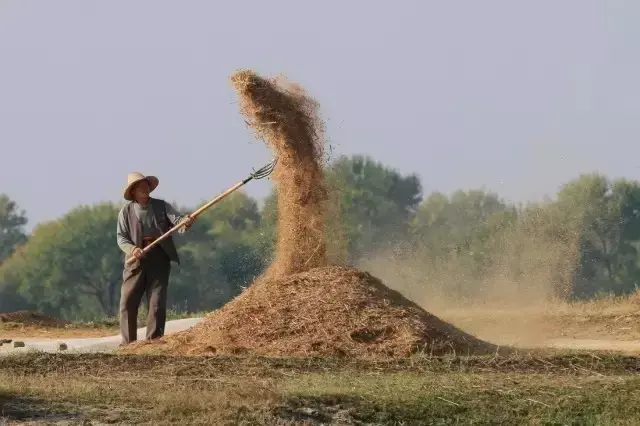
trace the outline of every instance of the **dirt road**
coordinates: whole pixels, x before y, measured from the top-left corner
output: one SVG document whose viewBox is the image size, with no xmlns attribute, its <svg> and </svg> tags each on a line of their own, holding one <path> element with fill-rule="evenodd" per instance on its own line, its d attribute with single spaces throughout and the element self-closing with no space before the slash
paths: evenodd
<svg viewBox="0 0 640 426">
<path fill-rule="evenodd" d="M 633 354 L 640 354 L 640 340 L 625 341 L 590 339 L 554 339 L 546 342 L 544 347 L 560 349 L 581 350 L 606 351 L 612 351 Z"/>
<path fill-rule="evenodd" d="M 120 334 L 107 336 L 76 338 L 78 337 L 66 338 L 68 337 L 43 338 L 37 336 L 13 339 L 12 343 L 7 343 L 0 346 L 0 355 L 4 355 L 29 351 L 34 350 L 49 352 L 59 352 L 61 343 L 66 344 L 65 352 L 78 352 L 82 353 L 95 352 L 108 352 L 117 348 L 121 341 Z M 170 334 L 187 329 L 198 323 L 203 318 L 190 318 L 181 320 L 167 321 L 165 329 L 166 333 Z M 15 340 L 24 343 L 24 347 L 14 347 Z M 144 336 L 145 330 L 143 327 L 138 330 L 138 336 Z"/>
</svg>

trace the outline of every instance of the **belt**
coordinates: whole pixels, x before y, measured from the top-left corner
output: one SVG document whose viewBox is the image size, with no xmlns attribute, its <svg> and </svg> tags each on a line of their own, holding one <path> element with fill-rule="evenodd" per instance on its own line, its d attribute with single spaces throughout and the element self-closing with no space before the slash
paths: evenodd
<svg viewBox="0 0 640 426">
<path fill-rule="evenodd" d="M 143 248 L 148 246 L 149 245 L 157 239 L 156 237 L 144 237 L 143 240 L 143 244 L 142 242 Z"/>
</svg>

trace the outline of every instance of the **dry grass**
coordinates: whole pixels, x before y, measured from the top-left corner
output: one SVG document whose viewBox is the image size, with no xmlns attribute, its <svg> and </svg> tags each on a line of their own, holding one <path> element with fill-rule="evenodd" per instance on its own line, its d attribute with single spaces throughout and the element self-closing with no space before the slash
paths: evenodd
<svg viewBox="0 0 640 426">
<path fill-rule="evenodd" d="M 97 353 L 89 354 L 56 354 L 33 352 L 0 357 L 0 370 L 16 376 L 27 375 L 45 376 L 64 373 L 70 377 L 127 377 L 132 376 L 179 377 L 196 380 L 233 376 L 238 378 L 253 377 L 277 379 L 307 374 L 327 372 L 338 374 L 374 375 L 396 373 L 422 373 L 445 374 L 450 373 L 489 374 L 506 373 L 597 377 L 605 375 L 615 376 L 640 374 L 640 357 L 602 352 L 555 350 L 529 350 L 511 353 L 507 356 L 496 355 L 480 356 L 460 356 L 452 355 L 437 357 L 419 356 L 381 360 L 327 357 L 287 357 L 231 356 L 202 357 L 161 355 L 126 355 Z"/>
<path fill-rule="evenodd" d="M 632 424 L 640 415 L 640 365 L 637 358 L 602 354 L 570 354 L 536 353 L 508 357 L 452 357 L 380 362 L 328 359 L 247 358 L 229 357 L 200 358 L 37 354 L 0 358 L 0 400 L 5 418 L 26 420 L 30 417 L 51 422 L 88 421 L 133 424 L 252 424 L 278 425 L 329 424 L 423 424 L 425 418 L 440 424 Z"/>
<path fill-rule="evenodd" d="M 178 380 L 139 374 L 122 377 L 113 376 L 101 377 L 94 376 L 70 377 L 65 374 L 53 374 L 44 378 L 36 376 L 13 376 L 0 372 L 1 387 L 5 394 L 14 395 L 6 404 L 15 406 L 5 410 L 5 415 L 17 418 L 31 416 L 42 417 L 52 417 L 65 420 L 87 417 L 110 423 L 141 424 L 235 424 L 239 421 L 253 422 L 267 420 L 264 424 L 269 424 L 269 413 L 261 414 L 261 409 L 275 404 L 274 392 L 266 382 L 244 378 L 242 382 L 227 379 L 211 380 Z"/>
</svg>

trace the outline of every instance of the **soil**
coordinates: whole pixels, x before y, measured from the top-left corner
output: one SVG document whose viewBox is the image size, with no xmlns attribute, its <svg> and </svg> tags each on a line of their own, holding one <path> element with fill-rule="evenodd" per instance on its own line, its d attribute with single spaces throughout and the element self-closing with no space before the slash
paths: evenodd
<svg viewBox="0 0 640 426">
<path fill-rule="evenodd" d="M 0 313 L 0 324 L 5 323 L 10 323 L 34 326 L 46 326 L 51 327 L 56 326 L 61 327 L 70 324 L 70 322 L 65 320 L 49 316 L 33 311 L 15 311 L 17 312 L 5 313 Z"/>
<path fill-rule="evenodd" d="M 104 337 L 111 336 L 119 332 L 118 327 L 97 327 L 88 325 L 76 324 L 69 321 L 49 316 L 33 311 L 18 311 L 9 313 L 0 313 L 0 338 L 5 339 L 28 338 L 72 338 L 95 337 Z"/>
</svg>

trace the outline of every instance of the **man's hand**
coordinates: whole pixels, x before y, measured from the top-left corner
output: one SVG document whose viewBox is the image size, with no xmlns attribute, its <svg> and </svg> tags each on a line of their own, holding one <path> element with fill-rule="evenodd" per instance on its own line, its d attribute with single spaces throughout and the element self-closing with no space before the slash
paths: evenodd
<svg viewBox="0 0 640 426">
<path fill-rule="evenodd" d="M 144 256 L 144 252 L 138 247 L 134 247 L 131 253 L 136 259 L 140 260 Z"/>
<path fill-rule="evenodd" d="M 196 219 L 190 216 L 188 214 L 183 222 L 184 224 L 184 228 L 186 229 L 190 228 L 193 224 L 195 220 Z"/>
</svg>

